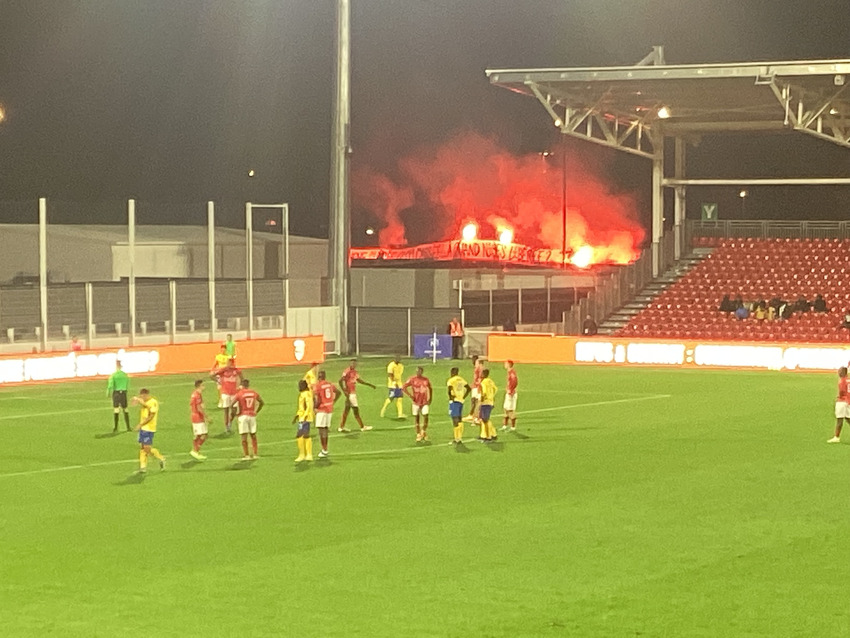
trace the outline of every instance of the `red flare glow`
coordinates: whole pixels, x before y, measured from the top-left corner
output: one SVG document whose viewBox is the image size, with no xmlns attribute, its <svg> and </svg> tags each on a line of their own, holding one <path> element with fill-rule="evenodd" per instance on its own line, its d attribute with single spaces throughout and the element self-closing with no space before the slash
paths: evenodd
<svg viewBox="0 0 850 638">
<path fill-rule="evenodd" d="M 477 134 L 462 134 L 439 146 L 419 149 L 399 162 L 391 177 L 366 169 L 354 171 L 352 178 L 354 213 L 378 219 L 380 246 L 404 246 L 411 237 L 418 243 L 458 238 L 458 231 L 472 221 L 477 225 L 477 238 L 511 244 L 515 242 L 532 247 L 560 250 L 563 239 L 563 169 L 568 177 L 567 253 L 579 257 L 579 263 L 629 263 L 637 257 L 645 233 L 637 220 L 636 204 L 631 196 L 614 193 L 600 171 L 578 154 L 569 154 L 564 168 L 560 156 L 548 157 L 536 153 L 523 156 L 512 155 L 492 141 Z"/>
</svg>

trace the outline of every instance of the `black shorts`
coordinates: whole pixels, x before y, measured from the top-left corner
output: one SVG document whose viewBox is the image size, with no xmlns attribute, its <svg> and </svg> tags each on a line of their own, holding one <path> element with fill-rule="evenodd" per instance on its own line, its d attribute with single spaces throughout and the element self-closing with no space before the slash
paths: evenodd
<svg viewBox="0 0 850 638">
<path fill-rule="evenodd" d="M 127 400 L 127 395 L 126 391 L 120 391 L 113 391 L 112 397 L 113 407 L 126 409 L 128 405 Z"/>
</svg>

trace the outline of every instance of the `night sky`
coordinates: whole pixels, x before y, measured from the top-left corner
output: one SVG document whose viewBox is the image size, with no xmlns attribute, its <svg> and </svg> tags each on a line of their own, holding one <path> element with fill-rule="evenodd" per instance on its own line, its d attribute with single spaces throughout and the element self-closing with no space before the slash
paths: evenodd
<svg viewBox="0 0 850 638">
<path fill-rule="evenodd" d="M 0 2 L 0 101 L 7 114 L 0 131 L 0 221 L 34 221 L 33 208 L 19 202 L 47 196 L 55 221 L 100 222 L 121 217 L 121 200 L 136 196 L 147 221 L 201 221 L 205 200 L 216 199 L 235 221 L 243 201 L 289 201 L 295 232 L 322 236 L 327 230 L 334 65 L 334 0 L 8 0 Z M 484 68 L 621 65 L 636 63 L 656 44 L 665 44 L 668 63 L 850 58 L 850 14 L 846 0 L 805 3 L 777 0 L 716 1 L 506 0 L 353 0 L 352 160 L 384 171 L 420 145 L 445 139 L 462 130 L 495 136 L 505 148 L 517 153 L 545 150 L 557 141 L 550 119 L 535 101 L 489 86 Z M 800 136 L 771 138 L 706 139 L 690 156 L 689 172 L 694 176 L 850 175 L 850 150 Z M 750 189 L 746 217 L 845 218 L 850 189 Z M 610 153 L 606 161 L 618 188 L 632 191 L 645 206 L 649 167 L 645 160 Z M 690 194 L 692 200 L 720 201 L 722 216 L 741 215 L 736 190 L 707 190 Z M 570 152 L 601 152 L 575 141 Z"/>
</svg>

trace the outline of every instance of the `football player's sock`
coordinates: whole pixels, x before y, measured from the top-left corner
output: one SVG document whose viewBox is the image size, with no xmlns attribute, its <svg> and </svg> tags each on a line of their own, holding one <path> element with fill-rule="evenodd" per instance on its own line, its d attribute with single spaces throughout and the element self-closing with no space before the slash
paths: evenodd
<svg viewBox="0 0 850 638">
<path fill-rule="evenodd" d="M 308 437 L 304 439 L 305 453 L 308 458 L 312 458 L 312 438 Z"/>
<path fill-rule="evenodd" d="M 504 417 L 503 422 L 503 426 L 508 426 L 509 420 L 509 416 L 508 418 L 507 413 Z"/>
<path fill-rule="evenodd" d="M 200 438 L 196 437 L 193 440 L 193 451 L 197 453 L 199 449 L 199 439 Z"/>
<path fill-rule="evenodd" d="M 119 416 L 117 412 L 115 412 L 113 416 L 114 416 L 114 429 L 116 429 L 117 431 Z"/>
<path fill-rule="evenodd" d="M 380 416 L 383 417 L 385 414 L 386 409 L 390 404 L 392 399 L 388 398 L 384 400 L 384 402 L 380 412 Z"/>
<path fill-rule="evenodd" d="M 461 420 L 461 422 L 459 422 L 457 427 L 458 431 L 457 438 L 459 441 L 462 440 L 464 431 L 464 424 Z"/>
<path fill-rule="evenodd" d="M 130 430 L 130 422 L 129 413 L 125 411 L 124 412 L 124 420 L 127 430 Z"/>
<path fill-rule="evenodd" d="M 399 418 L 403 416 L 403 402 L 402 398 L 397 398 L 396 400 L 397 414 Z"/>
<path fill-rule="evenodd" d="M 243 456 L 248 456 L 248 444 L 247 439 L 243 438 L 242 440 L 242 444 Z"/>
<path fill-rule="evenodd" d="M 494 425 L 491 423 L 493 422 L 488 420 L 486 423 L 488 435 L 488 438 L 496 438 L 497 436 L 496 430 Z"/>
<path fill-rule="evenodd" d="M 516 417 L 512 417 L 514 418 L 511 418 L 511 427 L 515 428 L 516 426 Z"/>
<path fill-rule="evenodd" d="M 145 450 L 141 448 L 139 455 L 139 461 L 140 469 L 146 469 L 147 463 L 147 454 Z"/>
<path fill-rule="evenodd" d="M 486 424 L 484 421 L 480 421 L 480 438 L 484 439 L 488 438 L 488 432 Z"/>
<path fill-rule="evenodd" d="M 298 438 L 296 439 L 299 453 L 299 458 L 303 458 L 305 454 L 305 448 L 306 450 L 305 442 L 304 438 L 300 437 L 296 437 Z"/>
<path fill-rule="evenodd" d="M 453 428 L 453 440 L 457 441 L 458 439 L 458 429 L 459 429 L 457 425 L 454 425 Z"/>
<path fill-rule="evenodd" d="M 345 427 L 348 415 L 348 411 L 344 410 L 341 420 L 340 426 L 340 429 L 344 429 Z"/>
<path fill-rule="evenodd" d="M 355 418 L 361 429 L 365 427 L 365 426 L 359 414 L 355 414 Z"/>
<path fill-rule="evenodd" d="M 159 451 L 157 448 L 151 448 L 150 453 L 158 460 L 163 460 L 163 456 Z"/>
<path fill-rule="evenodd" d="M 257 439 L 256 437 L 252 437 L 252 447 L 253 453 L 256 457 L 258 454 L 258 444 Z"/>
</svg>

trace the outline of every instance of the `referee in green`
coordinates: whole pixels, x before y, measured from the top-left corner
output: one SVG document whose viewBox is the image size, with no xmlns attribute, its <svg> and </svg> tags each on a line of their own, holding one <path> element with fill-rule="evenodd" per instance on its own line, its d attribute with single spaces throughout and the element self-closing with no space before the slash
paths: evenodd
<svg viewBox="0 0 850 638">
<path fill-rule="evenodd" d="M 113 432 L 117 432 L 118 428 L 119 412 L 123 412 L 125 425 L 127 431 L 131 431 L 129 415 L 127 395 L 129 387 L 129 376 L 122 369 L 121 362 L 116 360 L 116 371 L 108 378 L 107 396 L 112 396 L 114 425 Z"/>
</svg>

